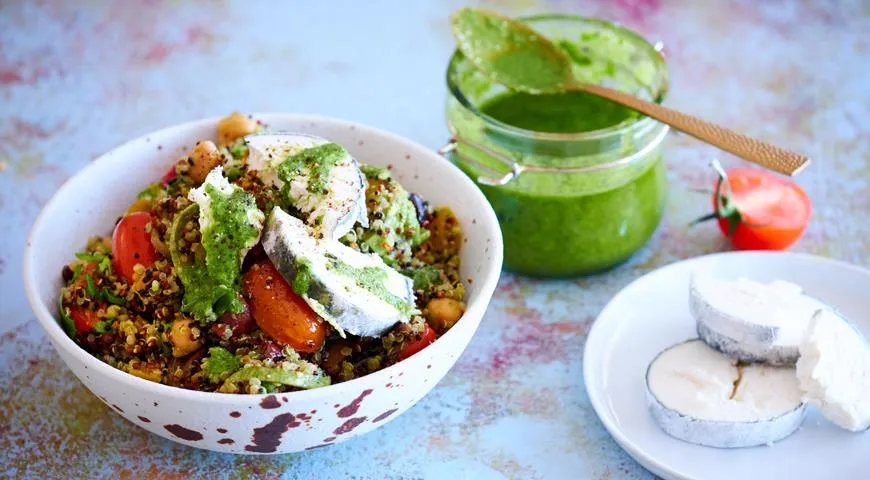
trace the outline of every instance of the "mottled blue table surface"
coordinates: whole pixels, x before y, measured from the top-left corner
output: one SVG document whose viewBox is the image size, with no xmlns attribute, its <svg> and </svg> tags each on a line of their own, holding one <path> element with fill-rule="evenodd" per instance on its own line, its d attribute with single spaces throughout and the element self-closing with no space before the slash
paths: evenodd
<svg viewBox="0 0 870 480">
<path fill-rule="evenodd" d="M 485 319 L 464 356 L 431 394 L 401 417 L 375 432 L 336 446 L 303 454 L 256 458 L 213 454 L 180 446 L 132 426 L 93 397 L 62 364 L 39 328 L 24 296 L 21 278 L 21 255 L 26 235 L 41 207 L 64 181 L 100 154 L 125 141 L 161 127 L 234 110 L 319 113 L 379 126 L 436 148 L 446 140 L 444 71 L 453 43 L 447 24 L 448 14 L 465 3 L 456 1 L 213 2 L 172 0 L 79 2 L 4 0 L 0 3 L 0 476 L 40 478 L 560 478 L 628 479 L 653 477 L 627 456 L 606 433 L 589 404 L 581 376 L 585 335 L 606 301 L 633 279 L 666 263 L 727 248 L 713 226 L 686 227 L 690 220 L 708 211 L 708 198 L 694 190 L 708 187 L 713 178 L 707 164 L 718 152 L 683 136 L 671 136 L 668 156 L 671 191 L 666 218 L 653 241 L 628 264 L 601 276 L 572 281 L 535 281 L 505 274 Z M 508 14 L 567 12 L 615 19 L 664 44 L 673 80 L 668 104 L 813 156 L 815 164 L 798 178 L 815 202 L 814 218 L 804 238 L 794 249 L 870 265 L 870 193 L 870 6 L 867 2 L 627 0 L 476 2 Z"/>
</svg>

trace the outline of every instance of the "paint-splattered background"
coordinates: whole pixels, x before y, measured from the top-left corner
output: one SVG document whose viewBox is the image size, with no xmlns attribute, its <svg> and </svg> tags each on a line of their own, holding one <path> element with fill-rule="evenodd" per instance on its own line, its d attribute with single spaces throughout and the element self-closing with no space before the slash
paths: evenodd
<svg viewBox="0 0 870 480">
<path fill-rule="evenodd" d="M 64 367 L 37 326 L 22 292 L 20 258 L 26 235 L 40 208 L 63 182 L 97 156 L 124 141 L 172 123 L 239 110 L 320 113 L 376 125 L 437 148 L 446 138 L 443 114 L 445 64 L 453 46 L 446 19 L 460 1 L 219 2 L 167 0 L 67 2 L 3 0 L 0 9 L 0 333 L 0 476 L 43 478 L 316 478 L 645 478 L 652 477 L 616 447 L 595 417 L 583 388 L 581 369 L 585 333 L 606 301 L 632 279 L 669 262 L 726 248 L 712 225 L 688 229 L 685 224 L 706 211 L 708 198 L 692 191 L 713 181 L 706 165 L 716 152 L 683 136 L 670 139 L 671 200 L 664 224 L 651 244 L 629 264 L 603 276 L 574 281 L 542 282 L 505 275 L 478 334 L 455 368 L 433 392 L 405 415 L 374 433 L 328 449 L 272 458 L 247 458 L 205 453 L 173 444 L 130 425 L 88 393 Z M 482 1 L 483 5 L 508 13 L 570 12 L 616 19 L 665 44 L 672 71 L 672 93 L 668 104 L 813 155 L 816 164 L 799 178 L 816 204 L 812 226 L 796 249 L 870 265 L 870 197 L 867 179 L 870 168 L 870 7 L 866 2 L 637 0 L 541 1 Z"/>
</svg>

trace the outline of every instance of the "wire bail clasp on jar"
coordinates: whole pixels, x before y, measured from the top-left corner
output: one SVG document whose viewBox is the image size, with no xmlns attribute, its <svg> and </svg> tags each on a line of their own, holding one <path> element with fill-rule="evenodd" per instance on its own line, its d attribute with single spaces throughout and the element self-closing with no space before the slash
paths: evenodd
<svg viewBox="0 0 870 480">
<path fill-rule="evenodd" d="M 479 175 L 476 180 L 478 183 L 489 186 L 503 186 L 513 181 L 525 172 L 566 173 L 591 173 L 626 166 L 647 155 L 660 144 L 670 129 L 665 126 L 655 137 L 642 148 L 627 156 L 606 162 L 570 167 L 555 167 L 546 165 L 524 164 L 519 163 L 491 149 L 463 138 L 456 134 L 443 146 L 437 150 L 438 154 L 450 160 L 447 155 L 452 153 L 461 161 L 474 165 L 479 169 L 485 172 L 485 175 Z M 507 172 L 502 172 L 482 163 L 467 155 L 462 154 L 459 150 L 460 145 L 470 148 L 488 156 L 506 167 Z"/>
<path fill-rule="evenodd" d="M 520 175 L 525 170 L 524 166 L 505 157 L 500 154 L 482 146 L 466 141 L 462 141 L 463 144 L 468 146 L 497 160 L 508 167 L 509 171 L 498 177 L 492 176 L 477 176 L 477 182 L 489 186 L 503 186 L 510 182 Z M 448 154 L 452 153 L 465 162 L 473 164 L 480 169 L 497 176 L 500 173 L 494 169 L 460 153 L 458 149 L 460 141 L 458 136 L 454 136 L 443 146 L 437 150 L 438 154 L 446 158 Z"/>
</svg>

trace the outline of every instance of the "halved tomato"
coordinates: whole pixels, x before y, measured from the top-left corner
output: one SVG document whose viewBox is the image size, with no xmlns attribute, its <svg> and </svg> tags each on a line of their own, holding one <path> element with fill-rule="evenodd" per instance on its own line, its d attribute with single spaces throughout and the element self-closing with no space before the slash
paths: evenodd
<svg viewBox="0 0 870 480">
<path fill-rule="evenodd" d="M 321 348 L 325 340 L 327 329 L 326 324 L 292 288 L 270 261 L 266 258 L 254 264 L 243 276 L 243 287 L 253 318 L 263 331 L 280 344 L 287 345 L 300 352 L 315 352 Z"/>
<path fill-rule="evenodd" d="M 149 268 L 159 259 L 159 255 L 152 243 L 150 234 L 147 230 L 147 226 L 151 221 L 151 214 L 147 212 L 134 212 L 123 217 L 116 226 L 113 234 L 112 241 L 113 266 L 116 272 L 125 278 L 129 283 L 133 283 L 133 272 L 136 264 L 141 264 L 144 268 Z"/>
</svg>

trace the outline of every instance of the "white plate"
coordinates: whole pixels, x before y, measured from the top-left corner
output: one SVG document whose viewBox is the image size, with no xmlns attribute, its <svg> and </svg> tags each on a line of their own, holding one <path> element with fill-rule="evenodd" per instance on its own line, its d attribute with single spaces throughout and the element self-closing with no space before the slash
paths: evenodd
<svg viewBox="0 0 870 480">
<path fill-rule="evenodd" d="M 760 281 L 784 280 L 800 284 L 807 293 L 841 310 L 870 339 L 870 271 L 838 261 L 802 254 L 775 252 L 733 252 L 700 257 L 669 265 L 643 276 L 619 292 L 601 312 L 589 334 L 584 353 L 584 374 L 587 391 L 594 409 L 610 434 L 642 466 L 667 479 L 840 479 L 870 479 L 870 433 L 856 434 L 835 427 L 811 407 L 801 430 L 772 446 L 738 449 L 718 449 L 689 444 L 668 436 L 653 421 L 648 411 L 644 395 L 644 376 L 648 365 L 657 353 L 671 345 L 696 336 L 694 322 L 688 310 L 688 283 L 691 272 L 700 269 L 731 277 L 744 276 Z"/>
</svg>

